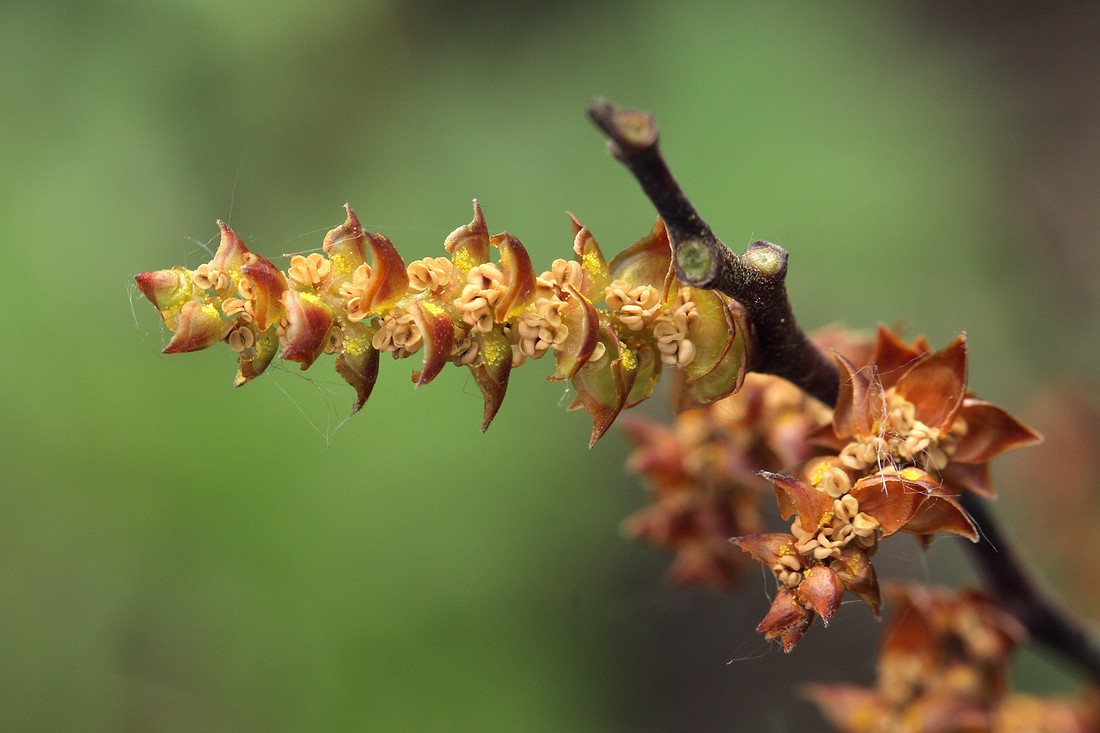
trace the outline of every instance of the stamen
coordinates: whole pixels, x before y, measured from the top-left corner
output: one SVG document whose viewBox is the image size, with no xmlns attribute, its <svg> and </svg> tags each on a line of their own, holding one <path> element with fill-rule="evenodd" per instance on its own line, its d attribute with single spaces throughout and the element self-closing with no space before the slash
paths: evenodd
<svg viewBox="0 0 1100 733">
<path fill-rule="evenodd" d="M 252 347 L 255 342 L 255 335 L 250 327 L 243 325 L 229 332 L 226 340 L 229 346 L 236 352 L 240 353 Z"/>
<path fill-rule="evenodd" d="M 661 306 L 660 299 L 657 289 L 650 285 L 633 286 L 626 280 L 614 280 L 605 290 L 605 303 L 610 310 L 619 312 L 619 321 L 631 331 L 640 331 L 652 322 Z"/>
<path fill-rule="evenodd" d="M 331 262 L 320 253 L 311 253 L 308 257 L 297 255 L 291 258 L 290 264 L 287 273 L 291 280 L 304 287 L 315 287 L 331 273 Z"/>
<path fill-rule="evenodd" d="M 419 349 L 422 341 L 422 334 L 412 315 L 395 308 L 382 318 L 378 329 L 372 337 L 372 346 L 380 351 L 392 352 L 395 359 L 405 358 Z"/>
<path fill-rule="evenodd" d="M 353 273 L 351 279 L 341 284 L 339 291 L 340 295 L 348 301 L 346 305 L 349 321 L 359 322 L 371 315 L 364 300 L 372 269 L 366 264 L 360 264 Z"/>
<path fill-rule="evenodd" d="M 210 263 L 205 263 L 198 266 L 193 275 L 193 280 L 196 285 L 202 289 L 220 291 L 226 289 L 229 283 L 229 279 L 227 275 L 211 265 Z"/>
<path fill-rule="evenodd" d="M 227 298 L 222 301 L 221 306 L 223 314 L 227 317 L 239 316 L 242 321 L 250 323 L 253 319 L 253 315 L 250 306 L 250 301 L 237 298 Z"/>
<path fill-rule="evenodd" d="M 536 280 L 536 297 L 550 297 L 560 292 L 563 287 L 567 284 L 580 291 L 583 283 L 584 271 L 580 263 L 574 260 L 555 259 L 552 264 L 551 269 L 542 273 Z"/>
<path fill-rule="evenodd" d="M 503 274 L 497 266 L 491 263 L 484 263 L 471 269 L 468 275 L 466 284 L 459 298 L 454 301 L 454 305 L 460 309 L 464 322 L 472 327 L 472 330 L 481 333 L 487 333 L 492 330 L 494 323 L 494 306 L 506 289 Z"/>
<path fill-rule="evenodd" d="M 339 328 L 332 328 L 329 333 L 324 350 L 324 353 L 329 354 L 333 354 L 341 349 L 343 341 L 343 331 Z"/>
<path fill-rule="evenodd" d="M 691 288 L 681 287 L 678 292 L 676 301 L 667 310 L 652 320 L 652 332 L 657 341 L 657 346 L 663 363 L 672 366 L 684 367 L 693 360 L 696 352 L 695 345 L 687 337 L 690 324 L 699 318 L 698 309 L 691 297 Z"/>
<path fill-rule="evenodd" d="M 519 337 L 517 345 L 524 356 L 538 358 L 549 349 L 559 347 L 566 339 L 570 329 L 562 322 L 561 312 L 567 304 L 555 295 L 548 298 L 540 298 L 517 319 L 515 327 Z"/>
<path fill-rule="evenodd" d="M 408 292 L 417 293 L 428 291 L 435 293 L 441 292 L 450 286 L 453 280 L 455 271 L 453 263 L 450 259 L 442 257 L 426 258 L 412 262 L 407 268 L 407 272 L 409 280 Z"/>
<path fill-rule="evenodd" d="M 459 366 L 472 365 L 477 358 L 479 351 L 479 346 L 477 340 L 471 337 L 470 334 L 456 326 L 454 328 L 455 336 L 450 356 L 452 363 Z"/>
</svg>

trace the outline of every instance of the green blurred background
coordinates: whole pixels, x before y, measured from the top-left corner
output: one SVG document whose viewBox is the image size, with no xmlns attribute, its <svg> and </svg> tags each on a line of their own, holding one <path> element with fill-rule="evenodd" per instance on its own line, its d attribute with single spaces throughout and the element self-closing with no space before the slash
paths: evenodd
<svg viewBox="0 0 1100 733">
<path fill-rule="evenodd" d="M 414 392 L 407 363 L 385 361 L 372 401 L 345 424 L 352 392 L 322 363 L 305 379 L 284 366 L 237 392 L 228 350 L 165 358 L 165 330 L 132 285 L 133 272 L 208 261 L 218 218 L 227 219 L 253 249 L 269 257 L 316 247 L 350 201 L 367 227 L 390 235 L 407 260 L 435 254 L 478 196 L 492 231 L 511 230 L 543 265 L 569 251 L 571 209 L 613 254 L 649 229 L 654 213 L 582 113 L 596 94 L 656 113 L 671 166 L 710 223 L 735 249 L 763 237 L 791 251 L 790 291 L 807 327 L 904 322 L 941 344 L 961 329 L 971 332 L 974 388 L 1024 414 L 1036 385 L 1076 373 L 1091 391 L 1098 290 L 1085 276 L 1095 264 L 1096 149 L 1095 35 L 1082 30 L 1096 15 L 1056 4 L 1033 10 L 935 3 L 639 2 L 621 6 L 575 2 L 216 2 L 209 0 L 86 3 L 7 0 L 0 7 L 0 246 L 8 263 L 0 300 L 3 502 L 0 511 L 0 730 L 471 731 L 795 730 L 818 719 L 792 688 L 800 679 L 870 680 L 874 646 L 862 609 L 847 605 L 829 633 L 816 632 L 788 659 L 751 631 L 768 602 L 762 577 L 734 597 L 664 588 L 664 558 L 619 537 L 618 522 L 644 501 L 637 482 L 621 469 L 628 447 L 615 433 L 587 452 L 588 419 L 562 409 L 564 394 L 538 362 L 516 372 L 504 407 L 488 434 L 480 436 L 481 397 L 462 369 Z M 937 579 L 965 578 L 954 543 L 941 542 L 925 557 L 910 547 L 886 558 L 898 572 Z M 1062 685 L 1041 668 L 1023 675 L 1038 687 Z M 1057 41 L 1064 63 L 1041 52 Z"/>
</svg>

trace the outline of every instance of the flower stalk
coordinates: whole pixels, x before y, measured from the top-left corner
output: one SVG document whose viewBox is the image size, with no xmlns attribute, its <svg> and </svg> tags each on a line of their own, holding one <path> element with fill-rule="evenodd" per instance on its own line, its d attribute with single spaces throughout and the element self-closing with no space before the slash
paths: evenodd
<svg viewBox="0 0 1100 733">
<path fill-rule="evenodd" d="M 992 596 L 1026 628 L 1031 638 L 1070 662 L 1095 682 L 1100 682 L 1100 645 L 1095 634 L 1043 591 L 1039 587 L 996 520 L 987 503 L 972 495 L 964 495 L 959 501 L 979 526 L 982 533 L 982 540 L 967 547 L 968 553 Z"/>
</svg>

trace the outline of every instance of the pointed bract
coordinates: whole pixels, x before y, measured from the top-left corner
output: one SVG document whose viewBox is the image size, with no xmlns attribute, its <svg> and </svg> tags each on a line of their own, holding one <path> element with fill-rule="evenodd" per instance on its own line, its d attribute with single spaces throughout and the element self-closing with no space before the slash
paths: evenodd
<svg viewBox="0 0 1100 733">
<path fill-rule="evenodd" d="M 1042 437 L 999 406 L 973 398 L 964 399 L 959 415 L 966 422 L 967 432 L 960 441 L 953 460 L 960 463 L 975 464 L 983 464 L 1002 453 L 1017 447 L 1037 444 L 1042 441 Z"/>
<path fill-rule="evenodd" d="M 793 535 L 784 533 L 768 533 L 732 538 L 730 541 L 739 548 L 750 555 L 764 565 L 769 567 L 777 563 L 782 556 L 797 554 L 794 545 L 796 539 Z"/>
<path fill-rule="evenodd" d="M 880 591 L 875 570 L 865 550 L 854 547 L 848 547 L 841 550 L 840 555 L 830 563 L 830 567 L 841 581 L 845 588 L 865 602 L 877 618 L 881 607 Z"/>
<path fill-rule="evenodd" d="M 940 496 L 930 496 L 925 499 L 913 516 L 901 530 L 909 533 L 927 537 L 940 533 L 948 533 L 960 535 L 974 542 L 979 541 L 979 535 L 973 521 L 954 496 L 944 495 Z"/>
<path fill-rule="evenodd" d="M 437 306 L 427 301 L 414 302 L 409 305 L 409 311 L 421 332 L 424 344 L 422 348 L 424 352 L 422 369 L 414 374 L 413 381 L 418 387 L 427 384 L 434 379 L 448 362 L 454 341 L 454 328 L 452 322 L 445 312 Z"/>
<path fill-rule="evenodd" d="M 264 331 L 277 322 L 285 315 L 285 308 L 282 303 L 282 297 L 287 288 L 287 278 L 269 261 L 253 253 L 249 253 L 245 258 L 241 268 L 242 275 L 250 284 L 252 314 L 259 330 Z"/>
<path fill-rule="evenodd" d="M 822 525 L 826 514 L 830 511 L 833 501 L 828 495 L 798 479 L 780 474 L 764 472 L 760 474 L 774 484 L 780 514 L 785 519 L 789 519 L 793 514 L 798 516 L 804 528 L 810 531 Z"/>
<path fill-rule="evenodd" d="M 144 296 L 161 312 L 166 324 L 171 330 L 175 330 L 179 312 L 183 304 L 191 300 L 194 294 L 189 272 L 180 266 L 171 269 L 135 274 L 135 281 Z"/>
<path fill-rule="evenodd" d="M 894 385 L 916 361 L 926 354 L 927 350 L 904 342 L 901 338 L 885 327 L 880 324 L 877 329 L 873 355 L 869 361 L 876 366 L 879 377 L 885 389 Z"/>
<path fill-rule="evenodd" d="M 510 343 L 499 325 L 486 333 L 478 333 L 476 337 L 479 348 L 479 355 L 477 361 L 469 367 L 483 396 L 484 402 L 483 419 L 481 429 L 484 433 L 499 410 L 505 396 L 512 366 L 512 353 Z"/>
<path fill-rule="evenodd" d="M 322 247 L 324 252 L 328 254 L 332 262 L 333 273 L 338 277 L 351 275 L 357 267 L 366 262 L 365 236 L 360 221 L 349 205 L 345 204 L 346 218 L 344 223 L 326 233 Z"/>
<path fill-rule="evenodd" d="M 574 405 L 586 409 L 593 421 L 593 428 L 590 440 L 590 447 L 594 446 L 607 430 L 624 407 L 629 389 L 624 376 L 624 349 L 618 337 L 610 326 L 603 325 L 598 332 L 599 343 L 603 346 L 603 354 L 597 359 L 590 360 L 572 377 L 572 383 L 577 395 Z"/>
<path fill-rule="evenodd" d="M 451 254 L 454 265 L 463 281 L 473 267 L 489 262 L 490 241 L 483 213 L 479 202 L 475 199 L 473 203 L 474 216 L 471 222 L 456 229 L 446 238 L 444 245 L 447 252 Z"/>
<path fill-rule="evenodd" d="M 560 314 L 562 322 L 568 331 L 565 341 L 555 348 L 555 372 L 547 379 L 558 381 L 572 378 L 582 366 L 588 362 L 598 342 L 599 320 L 597 312 L 590 301 L 566 282 L 561 288 L 566 295 L 565 305 Z"/>
<path fill-rule="evenodd" d="M 188 301 L 182 305 L 172 338 L 162 352 L 166 354 L 186 353 L 201 350 L 209 347 L 225 338 L 232 324 L 222 319 L 217 309 L 211 304 L 194 301 Z"/>
<path fill-rule="evenodd" d="M 837 437 L 868 437 L 874 434 L 876 425 L 884 419 L 884 402 L 882 384 L 878 379 L 868 375 L 868 369 L 859 369 L 841 354 L 833 354 L 840 368 L 839 392 L 834 417 L 834 427 Z"/>
<path fill-rule="evenodd" d="M 281 301 L 286 311 L 286 333 L 284 347 L 281 355 L 283 359 L 300 363 L 304 371 L 323 353 L 333 322 L 332 312 L 315 296 L 288 289 L 283 294 Z"/>
<path fill-rule="evenodd" d="M 844 590 L 843 584 L 837 573 L 828 567 L 821 565 L 817 565 L 809 568 L 804 574 L 804 578 L 797 588 L 797 599 L 803 605 L 811 609 L 821 617 L 824 625 L 828 626 L 839 607 Z"/>
<path fill-rule="evenodd" d="M 240 269 L 245 261 L 245 257 L 249 251 L 239 236 L 227 225 L 218 219 L 217 224 L 220 230 L 221 237 L 219 246 L 211 263 L 214 268 L 228 275 L 239 276 Z"/>
<path fill-rule="evenodd" d="M 954 421 L 966 394 L 967 372 L 967 346 L 965 333 L 960 335 L 945 348 L 921 359 L 900 378 L 895 386 L 896 393 L 912 402 L 916 409 L 916 417 L 929 426 L 942 429 L 949 428 Z"/>
<path fill-rule="evenodd" d="M 604 292 L 610 281 L 609 276 L 609 267 L 594 237 L 588 229 L 580 225 L 575 218 L 569 215 L 574 225 L 575 235 L 573 249 L 576 256 L 576 261 L 580 263 L 584 276 L 579 291 L 583 296 L 591 301 L 596 301 L 602 299 Z"/>
<path fill-rule="evenodd" d="M 407 291 L 409 283 L 406 267 L 404 262 L 389 239 L 380 234 L 365 233 L 366 242 L 371 253 L 370 274 L 364 297 L 367 312 L 373 314 L 383 314 L 395 305 Z"/>
<path fill-rule="evenodd" d="M 517 239 L 507 232 L 490 237 L 490 244 L 500 250 L 500 266 L 506 285 L 506 289 L 494 308 L 496 322 L 501 323 L 515 318 L 533 302 L 536 284 L 536 277 L 527 251 Z"/>
<path fill-rule="evenodd" d="M 671 244 L 663 220 L 658 218 L 651 232 L 636 243 L 613 258 L 608 266 L 611 280 L 622 279 L 634 285 L 650 285 L 657 287 L 662 301 L 668 300 L 674 278 Z"/>
<path fill-rule="evenodd" d="M 371 344 L 371 330 L 359 324 L 347 324 L 343 338 L 341 352 L 336 356 L 335 367 L 340 376 L 356 391 L 356 399 L 353 405 L 352 414 L 360 410 L 369 397 L 377 380 L 379 365 L 379 352 Z"/>
<path fill-rule="evenodd" d="M 253 344 L 238 354 L 238 370 L 233 386 L 241 386 L 261 375 L 267 368 L 278 352 L 279 346 L 279 339 L 273 327 L 261 332 L 253 325 L 249 325 L 253 332 Z"/>
<path fill-rule="evenodd" d="M 802 637 L 811 624 L 814 616 L 813 612 L 798 603 L 795 593 L 787 589 L 780 589 L 774 598 L 768 612 L 756 629 L 758 633 L 763 633 L 766 639 L 778 639 L 785 653 L 789 653 Z"/>
<path fill-rule="evenodd" d="M 910 473 L 905 476 L 897 474 L 876 474 L 862 478 L 854 486 L 850 494 L 858 500 L 860 510 L 878 520 L 883 537 L 887 537 L 899 531 L 912 519 L 930 491 L 930 486 L 924 479 L 925 474 Z"/>
</svg>

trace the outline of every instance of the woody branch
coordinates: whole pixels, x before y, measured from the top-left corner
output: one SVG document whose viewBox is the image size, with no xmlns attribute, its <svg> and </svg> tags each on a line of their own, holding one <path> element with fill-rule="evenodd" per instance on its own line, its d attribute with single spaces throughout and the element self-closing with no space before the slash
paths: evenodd
<svg viewBox="0 0 1100 733">
<path fill-rule="evenodd" d="M 745 306 L 753 329 L 748 368 L 753 371 L 775 375 L 786 379 L 829 406 L 836 402 L 839 376 L 836 364 L 810 342 L 795 320 L 786 292 L 787 254 L 780 246 L 764 241 L 756 241 L 741 255 L 735 254 L 721 241 L 694 208 L 672 175 L 658 148 L 658 127 L 649 113 L 621 108 L 602 99 L 589 104 L 588 113 L 593 122 L 608 136 L 610 152 L 630 170 L 663 219 L 674 250 L 674 260 L 678 278 L 683 282 L 696 287 L 719 290 Z"/>
<path fill-rule="evenodd" d="M 696 287 L 719 290 L 740 302 L 747 310 L 753 332 L 748 369 L 784 378 L 827 405 L 835 404 L 839 386 L 839 372 L 834 362 L 810 342 L 796 321 L 786 291 L 787 253 L 775 244 L 756 241 L 740 256 L 729 249 L 700 216 L 671 173 L 658 147 L 658 126 L 650 114 L 617 106 L 600 98 L 589 105 L 588 116 L 607 136 L 610 153 L 628 168 L 663 219 L 674 250 L 674 260 L 679 280 Z M 986 504 L 976 495 L 965 493 L 958 499 L 984 532 L 981 541 L 967 545 L 971 559 L 991 592 L 1026 628 L 1033 639 L 1079 668 L 1094 681 L 1100 681 L 1100 645 L 1089 630 L 1041 591 L 1023 565 Z"/>
</svg>

